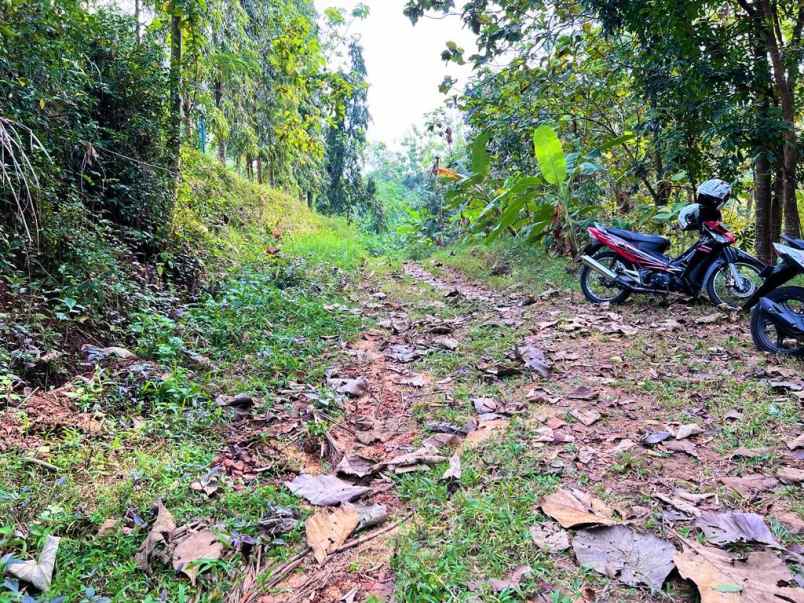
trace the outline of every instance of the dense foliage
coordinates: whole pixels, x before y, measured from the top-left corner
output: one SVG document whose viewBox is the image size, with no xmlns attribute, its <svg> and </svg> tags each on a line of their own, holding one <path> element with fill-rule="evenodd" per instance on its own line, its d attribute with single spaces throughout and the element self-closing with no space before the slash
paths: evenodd
<svg viewBox="0 0 804 603">
<path fill-rule="evenodd" d="M 181 182 L 180 145 L 214 149 L 221 162 L 237 167 L 247 176 L 285 190 L 312 204 L 340 213 L 353 213 L 366 194 L 361 169 L 367 121 L 365 71 L 358 39 L 344 33 L 348 18 L 340 11 L 327 11 L 327 29 L 322 31 L 310 0 L 274 0 L 270 2 L 196 1 L 156 3 L 149 22 L 106 8 L 92 8 L 78 0 L 63 2 L 9 0 L 0 4 L 0 91 L 5 102 L 0 113 L 1 186 L 0 199 L 0 242 L 4 266 L 54 272 L 88 260 L 93 227 L 108 223 L 136 254 L 146 260 L 169 247 L 176 185 Z M 329 66 L 325 52 L 331 53 L 348 47 L 353 62 L 349 71 Z M 365 8 L 359 7 L 353 18 L 365 16 Z"/>
<path fill-rule="evenodd" d="M 567 239 L 569 234 L 557 210 L 551 220 L 558 229 L 534 228 L 548 217 L 536 195 L 549 189 L 549 183 L 532 181 L 530 200 L 514 202 L 515 195 L 501 194 L 537 173 L 532 134 L 541 123 L 555 126 L 568 151 L 571 164 L 582 154 L 592 161 L 568 189 L 571 217 L 580 220 L 606 211 L 627 222 L 639 222 L 656 215 L 665 220 L 682 204 L 689 201 L 698 182 L 716 175 L 735 183 L 743 202 L 735 206 L 745 222 L 755 224 L 757 253 L 769 260 L 771 243 L 783 229 L 789 234 L 800 233 L 800 205 L 796 196 L 799 156 L 801 35 L 804 13 L 799 2 L 779 0 L 688 2 L 554 2 L 409 0 L 405 12 L 415 22 L 429 12 L 459 11 L 465 23 L 476 35 L 479 52 L 471 56 L 451 41 L 442 56 L 446 61 L 472 62 L 475 75 L 465 90 L 452 93 L 450 101 L 466 112 L 466 119 L 492 159 L 491 175 L 471 173 L 457 187 L 474 186 L 475 200 L 462 193 L 456 198 L 458 214 L 484 232 L 497 232 L 505 215 L 504 227 L 530 235 L 552 232 Z M 454 82 L 445 81 L 443 88 L 448 92 Z"/>
</svg>

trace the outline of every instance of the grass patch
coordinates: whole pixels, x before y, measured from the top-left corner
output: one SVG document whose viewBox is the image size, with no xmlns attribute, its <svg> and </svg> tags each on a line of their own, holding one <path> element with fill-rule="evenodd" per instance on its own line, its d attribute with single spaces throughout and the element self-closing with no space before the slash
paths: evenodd
<svg viewBox="0 0 804 603">
<path fill-rule="evenodd" d="M 538 294 L 551 288 L 562 289 L 577 289 L 577 279 L 572 272 L 566 258 L 552 256 L 537 244 L 532 244 L 514 239 L 506 238 L 487 244 L 480 245 L 465 243 L 437 250 L 424 265 L 437 273 L 441 265 L 461 272 L 470 278 L 497 289 L 517 288 L 534 294 Z"/>
</svg>

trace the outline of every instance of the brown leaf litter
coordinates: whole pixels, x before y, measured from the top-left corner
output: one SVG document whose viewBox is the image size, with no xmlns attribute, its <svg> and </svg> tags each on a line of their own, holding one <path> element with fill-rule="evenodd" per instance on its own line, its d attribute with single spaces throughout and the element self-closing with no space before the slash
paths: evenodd
<svg viewBox="0 0 804 603">
<path fill-rule="evenodd" d="M 660 539 L 650 534 L 641 534 L 625 526 L 610 526 L 578 531 L 574 536 L 572 546 L 579 564 L 592 569 L 611 578 L 615 578 L 630 586 L 645 585 L 653 591 L 658 591 L 674 567 L 673 559 L 677 549 L 668 541 Z"/>
<path fill-rule="evenodd" d="M 544 497 L 540 504 L 542 511 L 547 515 L 558 521 L 563 528 L 571 528 L 586 525 L 601 525 L 608 526 L 619 523 L 614 517 L 614 511 L 600 500 L 580 490 L 561 488 L 554 493 Z"/>
<path fill-rule="evenodd" d="M 674 561 L 681 576 L 695 582 L 701 597 L 701 603 L 769 603 L 773 601 L 792 603 L 804 603 L 804 589 L 792 587 L 795 583 L 793 575 L 782 560 L 773 552 L 767 550 L 751 552 L 744 559 L 723 550 L 689 541 L 684 541 L 683 549 L 675 554 Z"/>
</svg>

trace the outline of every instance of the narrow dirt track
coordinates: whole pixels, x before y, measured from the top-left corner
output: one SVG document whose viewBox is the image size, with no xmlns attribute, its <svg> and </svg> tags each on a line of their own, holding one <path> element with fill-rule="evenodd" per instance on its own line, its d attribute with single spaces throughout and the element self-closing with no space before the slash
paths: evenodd
<svg viewBox="0 0 804 603">
<path fill-rule="evenodd" d="M 749 347 L 744 319 L 727 316 L 704 304 L 659 306 L 642 299 L 618 308 L 594 307 L 583 302 L 577 293 L 550 291 L 539 294 L 494 291 L 443 268 L 438 276 L 416 264 L 406 264 L 403 273 L 380 285 L 367 283 L 361 295 L 361 310 L 381 325 L 345 349 L 342 364 L 332 373 L 339 378 L 366 378 L 367 393 L 347 402 L 340 426 L 329 433 L 331 464 L 356 453 L 377 462 L 413 451 L 428 434 L 415 413 L 445 406 L 460 407 L 451 392 L 456 382 L 465 387 L 505 381 L 510 364 L 520 360 L 512 353 L 504 364 L 475 350 L 467 352 L 455 373 L 434 377 L 428 374 L 428 357 L 436 350 L 441 355 L 464 354 L 464 339 L 478 327 L 508 330 L 544 354 L 551 368 L 547 378 L 531 372 L 517 382 L 502 413 L 468 418 L 467 431 L 511 415 L 539 435 L 527 445 L 540 452 L 546 472 L 560 477 L 560 486 L 604 493 L 609 505 L 630 527 L 679 542 L 679 530 L 686 531 L 694 517 L 680 512 L 679 506 L 693 512 L 738 510 L 756 512 L 777 522 L 793 535 L 801 533 L 804 525 L 795 511 L 795 498 L 773 474 L 781 467 L 801 467 L 801 452 L 784 445 L 800 433 L 797 415 L 755 428 L 757 440 L 767 445 L 758 462 L 728 453 L 747 431 L 736 424 L 752 420 L 751 405 L 769 402 L 757 399 L 769 391 L 777 408 L 788 409 L 804 383 L 795 368 L 764 358 Z M 363 501 L 384 504 L 390 513 L 386 526 L 401 522 L 398 527 L 347 550 L 330 555 L 322 567 L 309 556 L 261 602 L 364 601 L 369 593 L 391 601 L 395 580 L 391 565 L 397 533 L 416 523 L 416 501 L 402 502 L 394 485 L 399 474 L 433 468 L 416 464 L 405 467 L 390 467 L 364 482 L 373 489 Z M 672 594 L 652 595 L 646 590 L 624 589 L 613 579 L 590 601 L 693 601 L 695 591 L 674 572 L 670 579 L 677 582 Z M 694 433 L 646 447 L 641 440 L 647 435 L 665 432 L 678 435 L 688 425 L 695 425 Z M 726 486 L 725 479 L 756 474 L 767 476 L 765 484 Z M 572 552 L 557 555 L 556 564 L 573 572 Z M 698 493 L 687 507 L 679 503 L 679 492 Z M 440 318 L 421 309 L 450 309 Z M 729 403 L 732 390 L 745 397 Z M 569 585 L 555 584 L 559 591 L 569 591 Z"/>
</svg>

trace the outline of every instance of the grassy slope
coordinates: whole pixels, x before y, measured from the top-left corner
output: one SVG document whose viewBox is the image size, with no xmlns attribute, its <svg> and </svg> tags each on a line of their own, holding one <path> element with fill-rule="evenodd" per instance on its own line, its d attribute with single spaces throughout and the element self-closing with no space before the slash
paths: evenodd
<svg viewBox="0 0 804 603">
<path fill-rule="evenodd" d="M 90 413 L 104 426 L 100 433 L 89 434 L 76 429 L 57 429 L 41 434 L 44 446 L 35 450 L 11 450 L 0 456 L 0 551 L 23 559 L 34 556 L 48 533 L 63 536 L 51 596 L 66 595 L 68 601 L 79 601 L 88 587 L 117 601 L 157 601 L 164 590 L 169 601 L 191 600 L 190 586 L 169 568 L 157 564 L 151 577 L 136 568 L 134 555 L 145 534 L 142 529 L 131 529 L 134 516 L 150 521 L 150 504 L 161 497 L 180 525 L 194 518 L 210 518 L 225 530 L 258 535 L 257 523 L 270 504 L 295 505 L 293 497 L 268 484 L 238 491 L 225 486 L 214 499 L 192 491 L 188 484 L 204 474 L 224 442 L 221 428 L 229 421 L 214 402 L 214 395 L 247 391 L 266 396 L 263 411 L 272 405 L 272 392 L 291 381 L 319 384 L 328 360 L 327 353 L 339 339 L 353 337 L 360 325 L 359 317 L 327 310 L 324 306 L 341 300 L 341 290 L 366 255 L 356 232 L 342 221 L 319 217 L 300 202 L 276 191 L 249 183 L 196 154 L 187 154 L 174 227 L 177 249 L 200 259 L 213 294 L 204 294 L 177 313 L 140 305 L 128 318 L 128 331 L 134 352 L 161 365 L 156 374 L 145 378 L 111 369 L 97 371 L 89 381 L 76 380 L 71 396 L 76 409 Z M 221 562 L 213 573 L 220 582 L 203 600 L 214 600 L 225 589 L 231 564 Z M 122 519 L 119 526 L 106 539 L 93 536 L 106 518 Z M 160 270 L 181 270 L 180 253 L 165 253 Z M 25 420 L 23 396 L 14 396 L 6 410 Z M 188 351 L 209 357 L 213 368 L 201 367 L 191 361 Z M 55 472 L 24 460 L 32 456 L 56 466 Z M 19 599 L 0 586 L 0 603 Z M 278 545 L 271 554 L 282 557 L 284 547 Z M 298 530 L 285 538 L 299 539 Z"/>
</svg>

